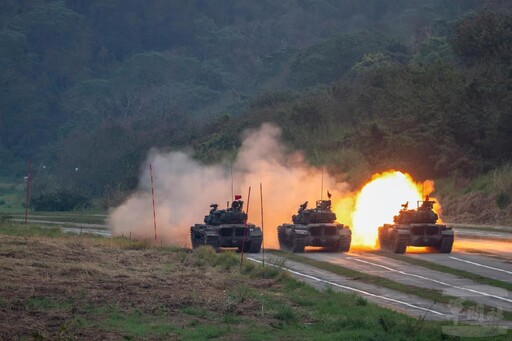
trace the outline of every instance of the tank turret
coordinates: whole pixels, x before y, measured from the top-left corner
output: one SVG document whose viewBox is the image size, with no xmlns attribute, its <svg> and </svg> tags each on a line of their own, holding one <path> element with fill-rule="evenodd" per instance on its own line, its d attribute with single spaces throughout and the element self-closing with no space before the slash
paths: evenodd
<svg viewBox="0 0 512 341">
<path fill-rule="evenodd" d="M 416 210 L 410 209 L 412 210 L 407 209 L 408 203 L 402 205 L 402 208 L 398 215 L 395 215 L 393 219 L 395 224 L 408 224 L 419 223 L 434 224 L 438 221 L 438 216 L 433 210 L 433 205 L 436 201 L 428 200 L 428 197 L 427 200 L 418 202 L 418 207 Z"/>
<path fill-rule="evenodd" d="M 243 204 L 244 204 L 242 200 L 234 200 L 230 208 L 220 210 L 216 208 L 218 208 L 218 204 L 211 204 L 210 206 L 211 208 L 209 214 L 205 216 L 204 221 L 207 224 L 211 225 L 232 224 L 243 224 L 247 219 L 247 214 L 243 210 Z"/>
<path fill-rule="evenodd" d="M 300 224 L 323 223 L 334 223 L 337 217 L 335 213 L 331 211 L 331 200 L 318 200 L 316 203 L 316 208 L 311 209 L 307 209 L 307 201 L 299 207 L 298 214 L 292 216 L 292 220 L 294 224 Z"/>
<path fill-rule="evenodd" d="M 350 249 L 351 239 L 351 231 L 349 227 L 343 224 L 336 222 L 337 216 L 331 209 L 331 200 L 317 200 L 315 208 L 307 209 L 308 202 L 307 201 L 300 205 L 298 213 L 292 216 L 293 224 L 285 223 L 277 227 L 278 239 L 281 249 L 294 252 L 303 252 L 306 246 L 322 247 L 335 252 L 346 252 Z M 330 199 L 331 195 L 328 191 L 328 196 Z"/>
</svg>

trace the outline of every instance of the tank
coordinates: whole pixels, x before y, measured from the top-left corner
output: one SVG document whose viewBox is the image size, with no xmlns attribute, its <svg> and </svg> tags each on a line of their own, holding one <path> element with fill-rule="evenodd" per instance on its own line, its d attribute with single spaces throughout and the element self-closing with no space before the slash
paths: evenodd
<svg viewBox="0 0 512 341">
<path fill-rule="evenodd" d="M 243 200 L 234 200 L 229 208 L 225 209 L 218 209 L 218 204 L 210 204 L 210 213 L 204 217 L 204 224 L 196 224 L 190 227 L 190 231 L 192 246 L 194 249 L 202 245 L 210 245 L 216 249 L 223 248 L 237 248 L 238 252 L 241 252 L 243 247 L 244 252 L 255 253 L 260 253 L 263 235 L 262 234 L 261 228 L 249 223 L 246 224 L 247 215 L 243 210 Z"/>
<path fill-rule="evenodd" d="M 441 253 L 451 253 L 454 240 L 454 234 L 452 228 L 442 224 L 437 224 L 438 216 L 433 210 L 433 205 L 436 201 L 430 200 L 427 195 L 425 201 L 417 201 L 417 209 L 408 209 L 408 202 L 403 205 L 398 215 L 394 216 L 394 224 L 385 224 L 378 228 L 378 238 L 381 249 L 390 251 L 399 254 L 405 253 L 407 246 L 431 247 L 437 250 Z"/>
<path fill-rule="evenodd" d="M 283 224 L 277 227 L 278 234 L 278 238 L 281 250 L 291 251 L 295 253 L 303 253 L 306 246 L 324 247 L 328 250 L 335 252 L 345 252 L 349 251 L 351 242 L 351 231 L 348 226 L 336 222 L 337 216 L 331 209 L 331 200 L 317 200 L 315 209 L 307 209 L 307 201 L 299 207 L 298 214 L 292 216 L 293 224 Z"/>
</svg>

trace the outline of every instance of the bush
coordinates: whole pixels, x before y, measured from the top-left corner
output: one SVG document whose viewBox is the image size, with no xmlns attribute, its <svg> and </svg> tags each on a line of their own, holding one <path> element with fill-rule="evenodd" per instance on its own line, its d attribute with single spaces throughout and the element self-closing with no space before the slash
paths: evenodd
<svg viewBox="0 0 512 341">
<path fill-rule="evenodd" d="M 31 198 L 30 203 L 31 207 L 36 211 L 69 211 L 79 209 L 85 209 L 91 207 L 90 203 L 89 198 L 77 193 L 64 191 L 46 194 L 42 194 L 38 197 L 34 198 Z"/>
<path fill-rule="evenodd" d="M 504 192 L 501 192 L 497 195 L 496 200 L 497 205 L 500 209 L 504 209 L 511 203 L 511 199 L 508 193 Z"/>
</svg>

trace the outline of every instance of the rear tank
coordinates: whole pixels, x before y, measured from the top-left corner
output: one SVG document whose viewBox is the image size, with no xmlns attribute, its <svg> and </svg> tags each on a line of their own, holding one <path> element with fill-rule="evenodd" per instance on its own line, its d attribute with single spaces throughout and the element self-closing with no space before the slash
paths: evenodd
<svg viewBox="0 0 512 341">
<path fill-rule="evenodd" d="M 236 248 L 240 253 L 243 247 L 244 252 L 255 253 L 260 253 L 263 236 L 261 228 L 249 223 L 246 224 L 247 215 L 243 210 L 243 200 L 236 200 L 232 202 L 231 207 L 226 209 L 218 209 L 218 204 L 210 204 L 211 208 L 209 214 L 204 217 L 204 224 L 196 224 L 190 227 L 190 231 L 192 246 L 194 249 L 202 245 L 210 245 L 215 248 Z"/>
<path fill-rule="evenodd" d="M 454 240 L 454 234 L 452 229 L 443 224 L 437 224 L 438 216 L 433 210 L 433 205 L 436 201 L 430 200 L 427 195 L 426 200 L 417 202 L 417 208 L 409 210 L 408 203 L 402 205 L 402 208 L 398 215 L 394 216 L 394 224 L 385 224 L 378 229 L 378 238 L 381 249 L 390 251 L 399 254 L 405 253 L 407 246 L 432 247 L 442 253 L 451 253 Z"/>
<path fill-rule="evenodd" d="M 351 230 L 347 225 L 336 223 L 336 215 L 331 209 L 331 200 L 317 200 L 315 209 L 307 209 L 307 201 L 301 205 L 297 214 L 292 216 L 293 224 L 283 224 L 278 227 L 278 238 L 281 250 L 291 251 L 297 253 L 304 252 L 305 246 L 323 247 L 334 252 L 345 252 L 349 251 L 351 242 Z"/>
</svg>

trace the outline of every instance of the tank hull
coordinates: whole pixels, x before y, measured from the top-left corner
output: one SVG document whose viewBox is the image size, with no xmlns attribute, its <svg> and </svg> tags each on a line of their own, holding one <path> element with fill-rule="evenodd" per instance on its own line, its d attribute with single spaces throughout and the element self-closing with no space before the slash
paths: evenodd
<svg viewBox="0 0 512 341">
<path fill-rule="evenodd" d="M 351 230 L 346 226 L 342 224 L 328 223 L 319 223 L 317 224 L 309 224 L 305 225 L 299 224 L 285 224 L 278 226 L 278 238 L 281 250 L 289 251 L 297 253 L 304 252 L 305 246 L 323 247 L 334 252 L 345 252 L 349 251 L 351 242 Z"/>
<path fill-rule="evenodd" d="M 386 224 L 378 228 L 378 236 L 380 248 L 385 250 L 400 254 L 405 253 L 407 246 L 430 247 L 436 249 L 441 253 L 450 253 L 452 249 L 454 238 L 453 230 L 445 225 L 439 224 L 418 223 L 414 224 Z"/>
<path fill-rule="evenodd" d="M 223 248 L 236 248 L 240 252 L 244 247 L 244 252 L 255 253 L 260 253 L 263 236 L 261 229 L 249 223 L 245 229 L 243 224 L 224 224 L 218 225 L 196 224 L 190 227 L 190 231 L 192 246 L 194 249 L 202 245 L 210 245 L 216 249 Z"/>
</svg>

